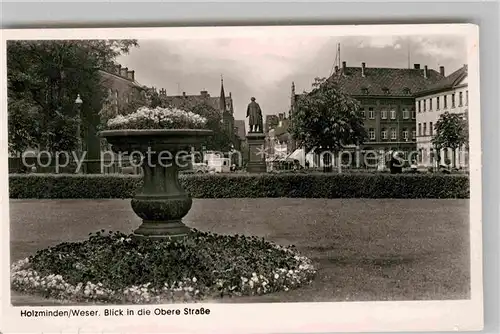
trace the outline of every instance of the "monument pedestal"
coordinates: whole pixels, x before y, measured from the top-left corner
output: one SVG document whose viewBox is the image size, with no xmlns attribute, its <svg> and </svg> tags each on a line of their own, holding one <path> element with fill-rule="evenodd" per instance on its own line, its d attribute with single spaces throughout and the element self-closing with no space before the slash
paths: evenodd
<svg viewBox="0 0 500 334">
<path fill-rule="evenodd" d="M 246 137 L 247 139 L 249 155 L 248 160 L 247 168 L 247 172 L 252 173 L 264 173 L 267 171 L 266 166 L 266 158 L 265 135 L 262 133 L 248 133 Z"/>
</svg>

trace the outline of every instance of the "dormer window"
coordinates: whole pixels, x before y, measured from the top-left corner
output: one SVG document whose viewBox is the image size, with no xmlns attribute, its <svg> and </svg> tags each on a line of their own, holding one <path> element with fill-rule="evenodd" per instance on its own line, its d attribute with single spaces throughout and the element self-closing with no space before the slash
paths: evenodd
<svg viewBox="0 0 500 334">
<path fill-rule="evenodd" d="M 361 89 L 363 94 L 366 95 L 368 94 L 368 88 L 366 87 L 364 87 Z"/>
<path fill-rule="evenodd" d="M 411 90 L 407 87 L 406 86 L 403 90 L 403 92 L 405 95 L 409 95 L 411 92 Z"/>
<path fill-rule="evenodd" d="M 389 93 L 389 89 L 387 87 L 383 87 L 385 88 L 382 88 L 383 93 L 386 95 L 390 94 Z"/>
</svg>

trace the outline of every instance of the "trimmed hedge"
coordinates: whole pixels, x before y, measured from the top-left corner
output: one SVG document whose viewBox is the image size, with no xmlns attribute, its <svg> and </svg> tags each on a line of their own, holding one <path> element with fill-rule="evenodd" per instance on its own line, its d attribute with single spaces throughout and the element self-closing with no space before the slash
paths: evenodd
<svg viewBox="0 0 500 334">
<path fill-rule="evenodd" d="M 465 175 L 419 174 L 349 174 L 262 174 L 258 175 L 238 174 L 204 175 L 182 175 L 180 179 L 183 186 L 194 198 L 252 198 L 275 197 L 310 198 L 469 198 L 469 177 Z M 41 199 L 60 198 L 131 198 L 142 182 L 141 177 L 132 175 L 103 175 L 95 174 L 89 175 L 67 174 L 11 174 L 9 178 L 10 198 L 37 198 Z"/>
</svg>

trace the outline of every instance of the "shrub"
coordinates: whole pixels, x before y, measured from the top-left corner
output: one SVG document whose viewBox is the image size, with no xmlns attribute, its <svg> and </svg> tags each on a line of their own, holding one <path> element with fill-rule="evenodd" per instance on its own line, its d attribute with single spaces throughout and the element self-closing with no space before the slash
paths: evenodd
<svg viewBox="0 0 500 334">
<path fill-rule="evenodd" d="M 193 198 L 250 198 L 273 197 L 318 198 L 469 198 L 469 177 L 465 174 L 446 175 L 442 174 L 401 174 L 397 175 L 383 174 L 298 174 L 225 174 L 181 175 L 180 182 Z M 131 198 L 142 182 L 141 177 L 134 175 L 85 175 L 63 174 L 11 174 L 9 184 L 11 198 Z"/>
</svg>

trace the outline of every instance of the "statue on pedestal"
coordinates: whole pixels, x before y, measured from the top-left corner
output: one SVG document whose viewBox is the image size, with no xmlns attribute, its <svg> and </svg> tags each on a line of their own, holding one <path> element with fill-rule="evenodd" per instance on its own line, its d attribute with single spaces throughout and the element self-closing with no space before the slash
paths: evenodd
<svg viewBox="0 0 500 334">
<path fill-rule="evenodd" d="M 251 101 L 248 105 L 247 109 L 247 113 L 246 117 L 250 118 L 249 119 L 249 133 L 263 133 L 263 118 L 261 109 L 258 103 L 256 102 L 255 101 L 255 97 L 251 97 Z"/>
</svg>

